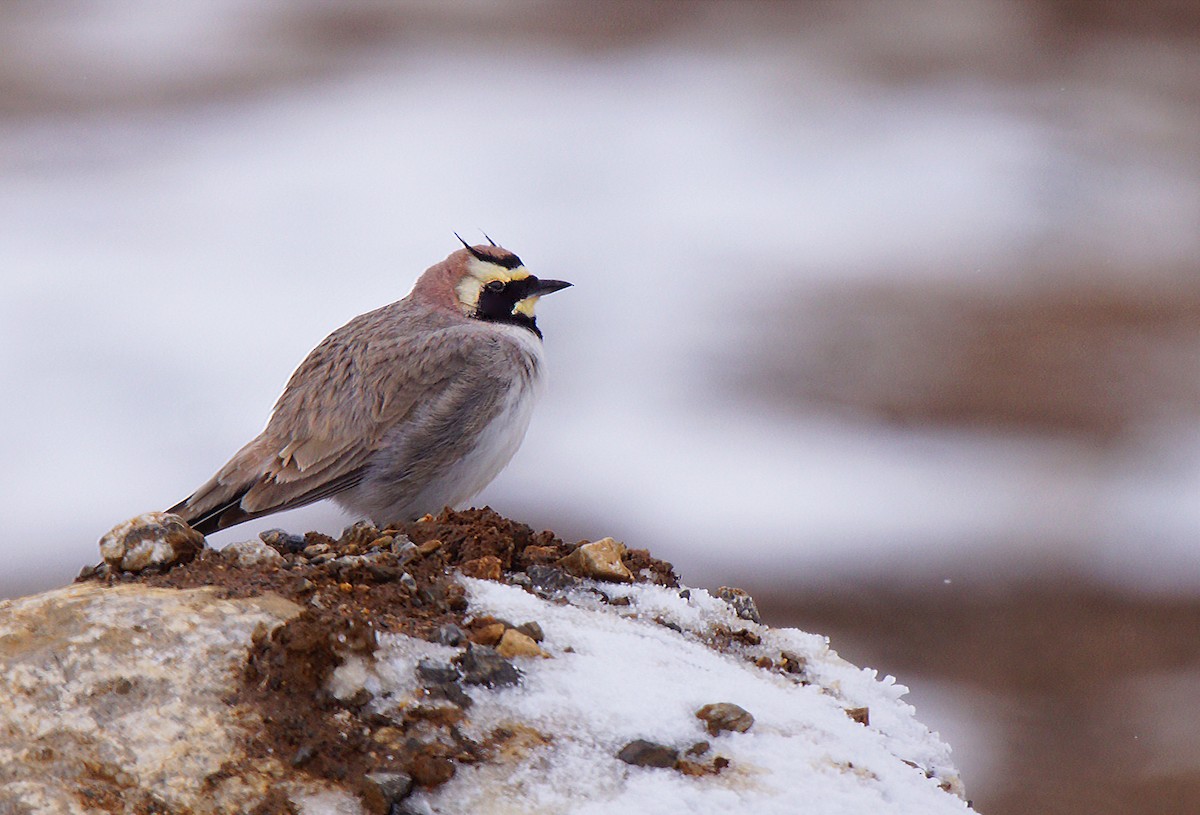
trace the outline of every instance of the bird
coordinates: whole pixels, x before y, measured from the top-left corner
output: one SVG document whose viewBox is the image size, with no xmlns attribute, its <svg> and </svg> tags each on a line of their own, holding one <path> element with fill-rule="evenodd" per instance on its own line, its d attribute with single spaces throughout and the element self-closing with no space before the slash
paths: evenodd
<svg viewBox="0 0 1200 815">
<path fill-rule="evenodd" d="M 326 337 L 295 370 L 273 409 L 264 431 L 241 448 L 211 479 L 166 512 L 178 515 L 203 536 L 254 519 L 328 498 L 379 526 L 411 520 L 468 502 L 498 475 L 521 445 L 544 382 L 542 336 L 534 311 L 539 298 L 573 285 L 532 275 L 517 255 L 493 242 L 472 246 L 456 234 L 463 247 L 423 272 L 405 298 L 358 316 Z"/>
</svg>

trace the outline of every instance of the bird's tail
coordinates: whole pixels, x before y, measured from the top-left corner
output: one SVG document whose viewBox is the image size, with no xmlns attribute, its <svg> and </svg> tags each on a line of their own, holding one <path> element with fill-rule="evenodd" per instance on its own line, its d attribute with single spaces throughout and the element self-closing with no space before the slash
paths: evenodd
<svg viewBox="0 0 1200 815">
<path fill-rule="evenodd" d="M 248 512 L 242 506 L 242 499 L 260 481 L 263 468 L 261 464 L 261 436 L 247 444 L 217 473 L 191 495 L 170 508 L 168 512 L 178 515 L 194 529 L 204 535 L 244 522 L 265 513 Z"/>
</svg>

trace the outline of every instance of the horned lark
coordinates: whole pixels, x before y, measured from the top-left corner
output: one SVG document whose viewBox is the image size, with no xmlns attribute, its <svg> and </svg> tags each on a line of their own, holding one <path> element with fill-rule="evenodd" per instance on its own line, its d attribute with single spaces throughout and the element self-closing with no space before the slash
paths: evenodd
<svg viewBox="0 0 1200 815">
<path fill-rule="evenodd" d="M 404 299 L 354 318 L 315 348 L 292 375 L 263 432 L 242 448 L 213 478 L 172 509 L 204 535 L 251 519 L 329 498 L 378 524 L 407 520 L 470 500 L 490 482 L 512 458 L 524 437 L 542 380 L 542 337 L 533 311 L 538 298 L 572 285 L 559 280 L 542 280 L 529 273 L 516 255 L 496 245 L 471 246 L 461 239 L 464 247 L 424 272 Z"/>
</svg>

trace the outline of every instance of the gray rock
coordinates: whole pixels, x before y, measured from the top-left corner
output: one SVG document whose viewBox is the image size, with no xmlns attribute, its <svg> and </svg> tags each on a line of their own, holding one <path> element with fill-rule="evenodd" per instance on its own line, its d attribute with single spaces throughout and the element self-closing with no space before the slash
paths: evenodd
<svg viewBox="0 0 1200 815">
<path fill-rule="evenodd" d="M 539 623 L 535 621 L 530 621 L 517 626 L 515 630 L 529 637 L 536 642 L 542 642 L 544 639 L 544 633 Z"/>
<path fill-rule="evenodd" d="M 308 545 L 302 536 L 288 533 L 284 530 L 276 528 L 259 533 L 259 538 L 266 544 L 282 554 L 292 554 L 300 552 Z"/>
<path fill-rule="evenodd" d="M 456 682 L 460 677 L 459 669 L 454 665 L 437 661 L 432 659 L 423 659 L 418 662 L 416 669 L 417 676 L 426 683 L 443 684 Z"/>
<path fill-rule="evenodd" d="M 673 748 L 642 739 L 638 739 L 625 745 L 617 754 L 618 759 L 630 765 L 661 768 L 673 768 L 677 764 L 679 757 L 678 751 Z"/>
<path fill-rule="evenodd" d="M 520 673 L 510 661 L 500 656 L 493 648 L 471 643 L 464 652 L 455 658 L 454 662 L 462 672 L 464 683 L 472 685 L 483 685 L 489 687 L 501 687 L 515 685 L 520 681 Z"/>
<path fill-rule="evenodd" d="M 448 623 L 438 628 L 435 633 L 432 641 L 445 645 L 452 646 L 457 646 L 463 643 L 466 639 L 466 634 L 460 627 L 452 623 Z"/>
<path fill-rule="evenodd" d="M 398 559 L 400 565 L 404 565 L 421 555 L 418 548 L 406 535 L 400 534 L 395 536 L 390 547 L 391 551 Z"/>
<path fill-rule="evenodd" d="M 580 586 L 580 580 L 558 567 L 541 564 L 534 564 L 525 568 L 534 592 L 540 596 L 548 597 Z"/>
</svg>

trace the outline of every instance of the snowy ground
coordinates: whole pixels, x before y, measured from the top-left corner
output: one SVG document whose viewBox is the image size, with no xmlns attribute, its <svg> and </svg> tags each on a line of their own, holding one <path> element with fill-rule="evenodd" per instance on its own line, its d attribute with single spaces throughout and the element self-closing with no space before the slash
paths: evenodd
<svg viewBox="0 0 1200 815">
<path fill-rule="evenodd" d="M 569 604 L 548 602 L 518 588 L 479 580 L 468 580 L 472 613 L 510 620 L 537 620 L 546 633 L 547 658 L 520 658 L 521 687 L 498 691 L 476 688 L 464 734 L 481 742 L 500 727 L 538 734 L 529 746 L 513 749 L 507 760 L 463 769 L 445 787 L 418 795 L 408 805 L 418 812 L 672 813 L 777 812 L 845 813 L 849 812 L 946 813 L 970 811 L 963 800 L 944 790 L 962 789 L 947 746 L 917 720 L 901 697 L 908 689 L 841 660 L 821 638 L 792 629 L 773 630 L 740 620 L 725 603 L 698 589 L 684 600 L 677 590 L 645 585 L 602 587 L 610 596 L 625 598 L 630 604 L 613 608 L 586 591 L 574 593 Z M 367 688 L 383 716 L 424 697 L 414 672 L 419 660 L 446 663 L 458 650 L 398 635 L 386 637 L 371 660 L 353 657 L 335 671 L 332 686 L 341 699 Z M 669 770 L 627 766 L 611 757 L 637 738 L 683 748 L 706 736 L 694 712 L 712 701 L 730 702 L 752 713 L 755 722 L 746 733 L 721 733 L 711 740 L 710 752 L 731 762 L 729 771 L 699 779 Z M 754 667 L 750 659 L 787 650 L 805 661 L 806 683 Z M 760 646 L 723 651 L 707 646 L 716 631 L 747 627 L 764 637 Z M 871 724 L 867 728 L 849 719 L 846 708 L 868 708 Z"/>
</svg>

